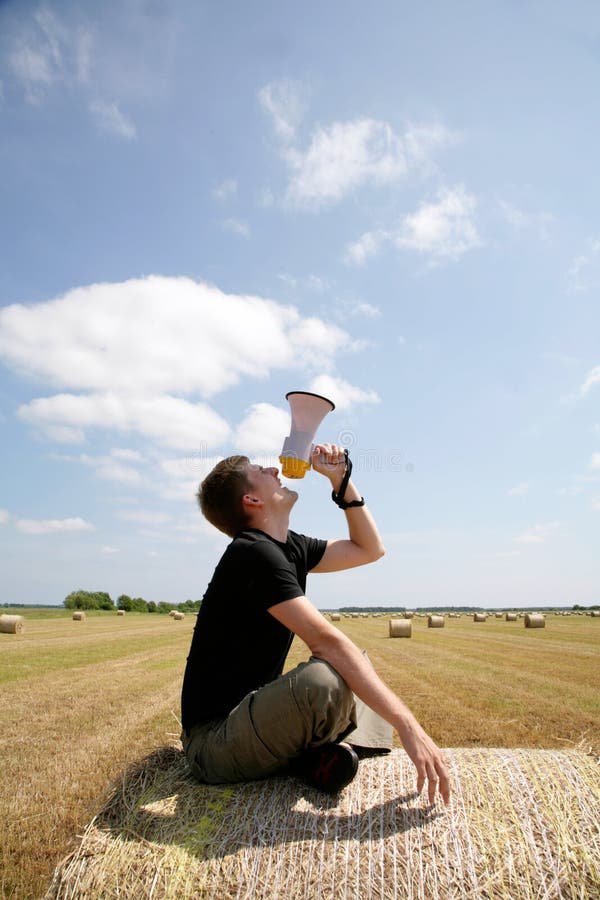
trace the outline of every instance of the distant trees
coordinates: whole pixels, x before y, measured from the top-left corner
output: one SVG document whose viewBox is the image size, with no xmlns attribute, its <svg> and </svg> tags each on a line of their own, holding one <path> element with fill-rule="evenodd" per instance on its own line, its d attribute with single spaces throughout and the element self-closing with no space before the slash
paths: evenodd
<svg viewBox="0 0 600 900">
<path fill-rule="evenodd" d="M 189 599 L 179 603 L 169 603 L 165 601 L 147 601 L 140 597 L 133 598 L 123 593 L 117 599 L 116 606 L 108 593 L 99 591 L 93 592 L 80 589 L 69 593 L 63 602 L 66 609 L 81 610 L 113 610 L 118 609 L 127 612 L 134 612 L 167 614 L 173 609 L 184 612 L 194 612 L 200 608 L 201 601 L 193 601 Z"/>
<path fill-rule="evenodd" d="M 115 606 L 109 594 L 101 591 L 91 592 L 80 589 L 72 592 L 63 601 L 64 605 L 67 609 L 88 610 L 100 609 L 103 610 L 114 610 Z"/>
</svg>

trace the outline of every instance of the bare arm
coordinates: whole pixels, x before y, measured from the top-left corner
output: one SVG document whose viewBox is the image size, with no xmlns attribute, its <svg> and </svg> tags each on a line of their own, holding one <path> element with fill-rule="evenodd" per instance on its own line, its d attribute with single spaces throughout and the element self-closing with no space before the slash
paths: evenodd
<svg viewBox="0 0 600 900">
<path fill-rule="evenodd" d="M 348 538 L 328 541 L 326 550 L 318 565 L 311 571 L 315 572 L 332 572 L 350 568 L 376 561 L 384 555 L 385 549 L 373 517 L 366 506 L 349 508 L 345 513 L 348 530 Z M 334 491 L 338 492 L 344 475 L 344 450 L 336 445 L 318 444 L 314 449 L 312 464 L 314 470 L 328 478 Z M 349 481 L 344 498 L 349 501 L 362 499 L 360 494 L 353 483 Z"/>
<path fill-rule="evenodd" d="M 339 630 L 326 621 L 304 596 L 270 607 L 269 612 L 279 621 L 296 634 L 306 643 L 315 657 L 325 660 L 336 670 L 356 695 L 366 704 L 394 727 L 406 751 L 417 769 L 417 789 L 419 794 L 427 780 L 429 801 L 433 804 L 437 786 L 446 804 L 450 800 L 450 780 L 445 760 L 440 750 L 419 724 L 410 710 L 379 677 L 353 642 Z"/>
</svg>

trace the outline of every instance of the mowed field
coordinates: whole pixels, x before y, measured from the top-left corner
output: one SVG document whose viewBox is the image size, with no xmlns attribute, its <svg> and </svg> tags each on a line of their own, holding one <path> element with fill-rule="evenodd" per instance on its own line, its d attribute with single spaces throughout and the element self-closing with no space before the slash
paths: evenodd
<svg viewBox="0 0 600 900">
<path fill-rule="evenodd" d="M 4 898 L 43 898 L 57 861 L 75 845 L 77 836 L 98 809 L 103 795 L 127 765 L 156 747 L 177 742 L 179 735 L 179 696 L 182 677 L 195 617 L 189 615 L 181 622 L 159 615 L 91 613 L 84 622 L 74 622 L 67 611 L 5 610 L 26 616 L 26 631 L 21 635 L 0 634 L 0 753 L 2 775 L 0 793 L 0 895 Z M 435 740 L 444 747 L 600 748 L 600 618 L 548 615 L 545 629 L 525 629 L 522 620 L 512 622 L 491 618 L 476 624 L 470 616 L 447 620 L 444 629 L 427 629 L 427 619 L 414 619 L 411 639 L 388 638 L 388 617 L 345 619 L 336 624 L 367 652 L 379 673 L 408 704 Z M 307 648 L 296 640 L 288 661 L 289 668 L 308 656 Z"/>
</svg>

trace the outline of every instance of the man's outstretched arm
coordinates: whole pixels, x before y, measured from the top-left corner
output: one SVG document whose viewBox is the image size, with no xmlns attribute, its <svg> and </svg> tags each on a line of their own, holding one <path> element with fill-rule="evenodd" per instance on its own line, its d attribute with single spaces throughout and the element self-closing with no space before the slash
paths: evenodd
<svg viewBox="0 0 600 900">
<path fill-rule="evenodd" d="M 329 540 L 324 554 L 319 563 L 312 572 L 331 572 L 355 567 L 376 561 L 384 555 L 385 549 L 374 520 L 368 508 L 364 505 L 360 507 L 351 507 L 345 511 L 348 530 L 348 539 Z M 329 479 L 332 489 L 338 494 L 345 472 L 343 448 L 328 444 L 316 444 L 314 450 L 312 460 L 312 466 L 315 471 Z M 361 496 L 353 483 L 349 480 L 344 497 L 346 501 L 360 500 Z"/>
<path fill-rule="evenodd" d="M 336 670 L 354 693 L 368 706 L 394 727 L 406 751 L 417 770 L 417 789 L 419 794 L 427 780 L 429 802 L 433 804 L 437 787 L 445 803 L 449 803 L 450 791 L 450 779 L 446 763 L 441 751 L 420 725 L 410 710 L 379 677 L 358 648 L 350 639 L 326 620 L 304 596 L 272 606 L 269 611 L 275 618 L 301 638 L 309 647 L 313 656 L 325 660 Z"/>
</svg>

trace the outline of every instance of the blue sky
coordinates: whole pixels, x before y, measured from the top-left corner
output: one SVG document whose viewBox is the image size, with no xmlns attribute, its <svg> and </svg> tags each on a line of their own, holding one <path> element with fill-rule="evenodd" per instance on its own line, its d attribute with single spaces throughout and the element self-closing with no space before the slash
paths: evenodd
<svg viewBox="0 0 600 900">
<path fill-rule="evenodd" d="M 2 602 L 57 603 L 77 587 L 175 601 L 201 597 L 226 540 L 204 523 L 195 505 L 194 488 L 213 461 L 238 449 L 263 462 L 276 458 L 289 427 L 287 390 L 317 390 L 338 404 L 319 430 L 318 438 L 346 443 L 355 459 L 355 480 L 379 523 L 388 552 L 374 567 L 310 579 L 308 594 L 320 608 L 372 604 L 497 606 L 591 604 L 600 598 L 600 206 L 598 197 L 600 10 L 593 2 L 315 2 L 50 2 L 0 1 L 0 364 Z M 301 482 L 292 527 L 325 538 L 344 535 L 343 514 L 331 503 L 326 482 L 311 473 Z"/>
</svg>

